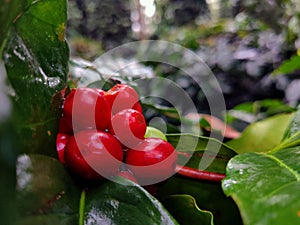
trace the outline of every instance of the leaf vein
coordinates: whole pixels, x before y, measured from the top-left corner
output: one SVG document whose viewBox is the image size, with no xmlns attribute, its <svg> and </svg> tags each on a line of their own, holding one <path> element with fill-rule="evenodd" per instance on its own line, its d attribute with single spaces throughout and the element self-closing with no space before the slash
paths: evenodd
<svg viewBox="0 0 300 225">
<path fill-rule="evenodd" d="M 299 181 L 300 181 L 300 175 L 294 170 L 292 170 L 294 169 L 290 167 L 281 160 L 278 158 L 274 156 L 269 154 L 265 154 L 265 156 L 273 160 L 278 163 L 278 164 L 286 169 L 294 176 L 295 176 L 296 180 Z"/>
</svg>

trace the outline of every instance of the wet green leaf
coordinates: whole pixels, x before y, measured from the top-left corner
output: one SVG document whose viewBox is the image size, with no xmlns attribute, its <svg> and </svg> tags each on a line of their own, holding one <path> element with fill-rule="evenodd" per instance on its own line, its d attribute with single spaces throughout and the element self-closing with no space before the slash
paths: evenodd
<svg viewBox="0 0 300 225">
<path fill-rule="evenodd" d="M 253 152 L 265 152 L 270 150 L 277 146 L 280 142 L 288 125 L 291 118 L 293 114 L 280 114 L 252 124 L 247 127 L 243 132 L 240 138 L 235 139 L 226 143 L 228 145 L 232 148 L 238 153 Z"/>
<path fill-rule="evenodd" d="M 164 199 L 163 203 L 164 205 L 180 224 L 183 225 L 199 224 L 204 225 L 213 225 L 213 215 L 208 211 L 200 210 L 197 205 L 195 200 L 192 196 L 188 195 L 172 195 Z"/>
<path fill-rule="evenodd" d="M 245 225 L 275 225 L 290 224 L 292 225 L 300 223 L 300 163 L 300 147 L 293 147 L 284 149 L 271 153 L 246 153 L 235 157 L 228 162 L 226 179 L 223 180 L 222 185 L 224 191 L 228 196 L 232 196 L 239 208 Z"/>
<path fill-rule="evenodd" d="M 110 224 L 121 225 L 125 224 L 136 225 L 144 224 L 145 225 L 173 225 L 177 223 L 156 199 L 141 187 L 130 181 L 120 178 L 118 178 L 117 182 L 107 182 L 95 189 L 86 193 L 86 203 L 84 209 L 84 224 L 87 225 Z"/>
<path fill-rule="evenodd" d="M 59 161 L 51 157 L 35 154 L 23 154 L 18 157 L 17 164 L 17 206 L 19 213 L 22 217 L 32 215 L 26 219 L 29 221 L 42 221 L 51 218 L 55 220 L 60 217 L 65 216 L 68 221 L 68 216 L 77 217 L 79 203 L 80 193 L 79 189 L 77 188 L 64 167 Z M 33 215 L 39 216 L 35 219 Z"/>
<path fill-rule="evenodd" d="M 59 113 L 60 101 L 52 96 L 62 89 L 66 82 L 69 54 L 69 50 L 64 36 L 65 32 L 66 14 L 66 1 L 62 0 L 47 0 L 43 1 L 29 1 L 27 6 L 14 21 L 14 23 L 10 30 L 3 53 L 3 57 L 9 80 L 14 92 L 15 113 L 16 112 L 15 122 L 18 127 L 20 141 L 22 142 L 22 152 L 32 152 L 52 155 L 56 155 L 55 148 L 55 135 L 57 128 L 57 120 Z"/>
</svg>

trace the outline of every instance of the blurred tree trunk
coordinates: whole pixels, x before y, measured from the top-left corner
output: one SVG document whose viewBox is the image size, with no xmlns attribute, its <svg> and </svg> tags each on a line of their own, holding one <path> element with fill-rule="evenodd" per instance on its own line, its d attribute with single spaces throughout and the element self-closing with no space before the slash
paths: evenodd
<svg viewBox="0 0 300 225">
<path fill-rule="evenodd" d="M 186 1 L 180 0 L 165 0 L 160 4 L 161 10 L 161 15 L 162 19 L 161 19 L 163 23 L 173 26 L 193 25 L 197 22 L 196 20 L 202 17 L 209 17 L 209 9 L 206 0 L 184 0 Z"/>
<path fill-rule="evenodd" d="M 130 20 L 131 13 L 130 4 L 130 0 L 116 0 L 112 1 L 108 0 L 75 0 L 76 5 L 77 9 L 70 12 L 69 29 L 74 30 L 79 34 L 88 38 L 100 41 L 106 50 L 115 47 L 131 40 L 132 39 L 131 24 L 131 18 Z M 75 15 L 78 11 L 80 15 Z"/>
<path fill-rule="evenodd" d="M 80 33 L 81 34 L 85 36 L 89 35 L 88 34 L 87 28 L 86 26 L 86 22 L 88 18 L 87 13 L 86 4 L 85 6 L 84 1 L 80 0 L 76 0 L 76 3 L 78 8 L 81 12 L 82 18 L 80 21 L 78 28 Z"/>
</svg>

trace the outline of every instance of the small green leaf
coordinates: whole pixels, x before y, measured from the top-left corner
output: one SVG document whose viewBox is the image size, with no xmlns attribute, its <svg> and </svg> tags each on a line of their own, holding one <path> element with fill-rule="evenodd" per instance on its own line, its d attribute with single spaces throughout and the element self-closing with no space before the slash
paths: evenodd
<svg viewBox="0 0 300 225">
<path fill-rule="evenodd" d="M 293 116 L 293 117 L 290 122 L 287 128 L 283 137 L 283 141 L 293 136 L 299 132 L 300 130 L 300 105 L 299 105 L 296 112 Z"/>
<path fill-rule="evenodd" d="M 280 66 L 280 67 L 275 70 L 272 74 L 274 76 L 276 76 L 284 74 L 288 74 L 300 69 L 300 56 L 298 55 L 294 55 L 289 59 L 283 62 Z"/>
<path fill-rule="evenodd" d="M 64 37 L 64 29 L 67 17 L 65 0 L 46 0 L 42 1 L 29 1 L 27 7 L 19 14 L 10 30 L 3 53 L 3 58 L 7 72 L 7 75 L 14 92 L 15 123 L 18 129 L 20 139 L 23 153 L 39 153 L 56 156 L 55 147 L 55 137 L 58 122 L 60 101 L 54 102 L 53 95 L 58 92 L 65 86 L 68 67 L 69 49 Z"/>
<path fill-rule="evenodd" d="M 167 140 L 175 147 L 178 152 L 178 164 L 182 165 L 186 165 L 193 168 L 197 169 L 206 170 L 212 172 L 225 173 L 225 169 L 227 164 L 227 161 L 237 154 L 229 147 L 217 140 L 212 138 L 203 137 L 190 134 L 167 134 Z"/>
<path fill-rule="evenodd" d="M 277 146 L 272 149 L 272 152 L 275 152 L 281 149 L 294 147 L 300 145 L 300 106 L 298 106 L 298 108 L 295 114 L 294 114 L 287 127 L 281 141 Z"/>
<path fill-rule="evenodd" d="M 181 225 L 201 224 L 202 225 L 213 225 L 213 214 L 208 211 L 200 210 L 197 205 L 195 200 L 192 196 L 188 195 L 171 195 L 173 196 L 169 196 L 163 200 L 163 204 Z"/>
<path fill-rule="evenodd" d="M 112 182 L 108 181 L 97 188 L 86 193 L 85 213 L 84 224 L 87 225 L 110 224 L 121 225 L 125 224 L 136 225 L 144 224 L 145 225 L 175 225 L 177 223 L 156 199 L 141 187 L 130 181 L 122 178 L 118 178 L 117 182 Z"/>
<path fill-rule="evenodd" d="M 227 176 L 222 182 L 222 186 L 225 193 L 233 198 L 239 207 L 245 225 L 265 225 L 300 224 L 300 163 L 300 147 L 294 147 L 280 150 L 272 153 L 246 153 L 235 157 L 229 161 L 227 168 Z"/>
<path fill-rule="evenodd" d="M 178 112 L 175 108 L 171 107 L 164 106 L 154 103 L 149 100 L 145 99 L 142 99 L 142 104 L 146 107 L 150 109 L 154 110 L 160 114 L 175 119 L 180 119 L 179 113 Z"/>
<path fill-rule="evenodd" d="M 274 116 L 249 125 L 243 132 L 240 138 L 235 139 L 226 143 L 229 146 L 235 150 L 239 154 L 247 152 L 264 152 L 268 151 L 272 149 L 279 144 L 293 114 L 281 114 Z"/>
<path fill-rule="evenodd" d="M 159 138 L 163 140 L 167 141 L 165 134 L 163 132 L 156 128 L 151 126 L 147 126 L 145 135 L 143 136 L 146 138 L 152 137 L 153 138 Z"/>
</svg>

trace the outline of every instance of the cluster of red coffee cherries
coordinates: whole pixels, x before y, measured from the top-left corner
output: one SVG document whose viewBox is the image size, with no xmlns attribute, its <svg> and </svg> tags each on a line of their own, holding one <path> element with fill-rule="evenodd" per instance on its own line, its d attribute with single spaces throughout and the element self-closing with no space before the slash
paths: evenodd
<svg viewBox="0 0 300 225">
<path fill-rule="evenodd" d="M 139 95 L 133 88 L 125 84 L 117 84 L 107 91 L 94 88 L 82 88 L 72 89 L 65 99 L 63 106 L 63 113 L 60 121 L 56 144 L 60 161 L 68 167 L 70 171 L 85 179 L 92 180 L 101 179 L 117 175 L 125 171 L 131 173 L 139 181 L 143 182 L 146 180 L 162 180 L 171 176 L 174 172 L 177 160 L 177 156 L 174 147 L 169 143 L 163 139 L 151 137 L 145 138 L 145 134 L 147 127 L 145 119 L 142 113 L 142 108 L 139 102 Z"/>
</svg>

